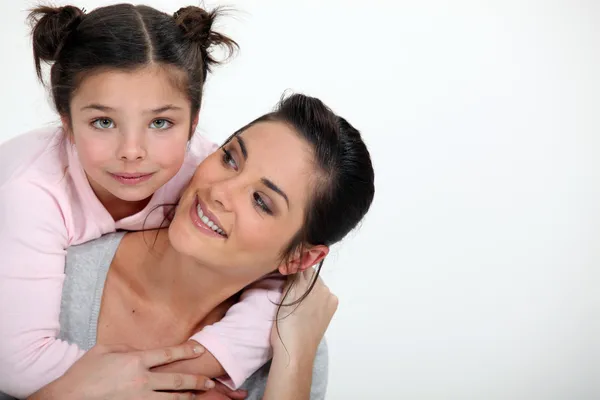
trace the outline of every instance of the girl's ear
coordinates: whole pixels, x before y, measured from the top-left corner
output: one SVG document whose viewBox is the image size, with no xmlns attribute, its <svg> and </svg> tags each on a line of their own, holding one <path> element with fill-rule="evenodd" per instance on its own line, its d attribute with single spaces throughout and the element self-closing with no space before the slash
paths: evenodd
<svg viewBox="0 0 600 400">
<path fill-rule="evenodd" d="M 191 124 L 191 128 L 190 137 L 195 133 L 197 126 L 199 122 L 199 113 L 196 113 L 195 117 L 193 119 Z"/>
<path fill-rule="evenodd" d="M 317 264 L 325 258 L 329 251 L 329 247 L 324 245 L 319 245 L 308 248 L 304 248 L 301 254 L 294 256 L 289 262 L 281 264 L 278 268 L 279 272 L 283 275 L 289 275 L 301 272 Z"/>
<path fill-rule="evenodd" d="M 69 141 L 72 143 L 74 142 L 70 118 L 69 117 L 65 115 L 61 115 L 60 120 L 61 118 L 61 123 L 64 131 L 67 136 Z"/>
</svg>

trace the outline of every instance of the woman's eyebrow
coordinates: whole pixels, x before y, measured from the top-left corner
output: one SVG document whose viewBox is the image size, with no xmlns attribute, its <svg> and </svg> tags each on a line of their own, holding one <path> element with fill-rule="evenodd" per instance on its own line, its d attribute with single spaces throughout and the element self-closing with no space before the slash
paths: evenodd
<svg viewBox="0 0 600 400">
<path fill-rule="evenodd" d="M 289 201 L 288 197 L 285 192 L 274 183 L 270 180 L 264 177 L 261 180 L 263 184 L 284 198 L 285 202 L 289 210 Z M 244 160 L 247 160 L 248 154 L 247 148 L 245 143 L 241 136 L 237 135 L 236 138 L 240 147 L 241 152 L 243 156 Z"/>
<path fill-rule="evenodd" d="M 262 177 L 264 178 L 261 178 L 262 183 L 266 185 L 267 187 L 280 195 L 285 199 L 288 208 L 289 210 L 289 201 L 287 196 L 283 190 L 281 189 L 271 181 L 269 179 Z"/>
<path fill-rule="evenodd" d="M 238 135 L 236 138 L 240 147 L 244 160 L 247 160 L 248 156 L 247 148 L 243 139 Z"/>
</svg>

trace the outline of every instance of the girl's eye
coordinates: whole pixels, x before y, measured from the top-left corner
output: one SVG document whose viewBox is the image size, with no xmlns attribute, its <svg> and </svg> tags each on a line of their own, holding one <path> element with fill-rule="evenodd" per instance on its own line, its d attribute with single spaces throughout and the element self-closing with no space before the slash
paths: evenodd
<svg viewBox="0 0 600 400">
<path fill-rule="evenodd" d="M 270 215 L 274 215 L 272 211 L 266 203 L 258 192 L 254 192 L 253 195 L 254 201 L 255 203 L 261 210 Z"/>
<path fill-rule="evenodd" d="M 173 124 L 169 121 L 165 119 L 156 119 L 150 125 L 152 129 L 160 129 L 158 130 L 166 129 L 170 128 L 172 125 Z"/>
<path fill-rule="evenodd" d="M 115 127 L 114 123 L 111 119 L 107 118 L 100 118 L 93 121 L 92 124 L 95 128 L 100 129 L 110 129 Z"/>
<path fill-rule="evenodd" d="M 230 167 L 237 171 L 238 170 L 238 166 L 234 158 L 232 157 L 231 152 L 224 148 L 222 148 L 223 153 L 224 153 L 222 158 L 223 162 L 225 165 Z"/>
</svg>

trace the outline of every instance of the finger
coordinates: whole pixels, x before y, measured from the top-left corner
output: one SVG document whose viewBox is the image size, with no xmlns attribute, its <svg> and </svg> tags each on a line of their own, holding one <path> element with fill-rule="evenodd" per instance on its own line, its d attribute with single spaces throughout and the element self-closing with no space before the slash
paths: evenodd
<svg viewBox="0 0 600 400">
<path fill-rule="evenodd" d="M 219 382 L 216 382 L 216 386 L 215 391 L 217 391 L 225 395 L 229 398 L 233 400 L 244 400 L 247 396 L 247 391 L 239 389 L 237 390 L 232 390 L 223 384 Z"/>
<path fill-rule="evenodd" d="M 197 394 L 194 398 L 196 400 L 200 399 L 203 400 L 236 400 L 236 398 L 231 398 L 226 395 L 215 391 L 211 391 L 206 393 L 201 394 Z"/>
<path fill-rule="evenodd" d="M 160 373 L 150 373 L 148 384 L 152 390 L 174 390 L 178 391 L 187 390 L 208 390 L 215 387 L 215 382 L 205 376 L 177 373 Z"/>
<path fill-rule="evenodd" d="M 169 393 L 161 392 L 155 392 L 150 396 L 146 395 L 144 399 L 157 400 L 190 400 L 198 398 L 193 392 L 173 392 Z"/>
<path fill-rule="evenodd" d="M 148 369 L 156 366 L 162 365 L 176 361 L 195 358 L 204 353 L 205 349 L 195 341 L 190 341 L 182 345 L 162 348 L 161 349 L 147 350 L 140 353 L 142 362 Z"/>
</svg>

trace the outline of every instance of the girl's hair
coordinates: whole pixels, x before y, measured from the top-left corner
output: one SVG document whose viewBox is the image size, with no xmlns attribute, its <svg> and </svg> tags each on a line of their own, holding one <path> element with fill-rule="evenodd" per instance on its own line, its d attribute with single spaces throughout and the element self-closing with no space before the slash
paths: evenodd
<svg viewBox="0 0 600 400">
<path fill-rule="evenodd" d="M 369 152 L 358 130 L 342 117 L 337 115 L 319 99 L 299 94 L 293 94 L 288 97 L 283 97 L 273 112 L 263 115 L 234 133 L 226 143 L 253 125 L 263 122 L 282 122 L 289 125 L 305 140 L 312 146 L 317 171 L 314 188 L 305 211 L 305 220 L 302 227 L 295 235 L 282 252 L 282 261 L 289 261 L 294 255 L 301 254 L 302 248 L 307 245 L 331 245 L 343 239 L 351 230 L 355 228 L 370 208 L 375 193 L 374 182 L 374 172 Z M 301 302 L 312 290 L 323 264 L 322 260 L 318 266 L 312 284 L 306 293 L 292 305 Z"/>
<path fill-rule="evenodd" d="M 175 67 L 174 80 L 187 94 L 191 103 L 192 116 L 200 110 L 204 82 L 213 65 L 220 63 L 211 54 L 214 46 L 224 47 L 228 58 L 238 47 L 235 41 L 211 29 L 220 12 L 219 8 L 209 12 L 199 7 L 191 6 L 180 9 L 171 16 L 148 6 L 127 4 L 117 4 L 96 9 L 88 13 L 75 6 L 52 7 L 41 6 L 32 10 L 28 18 L 32 28 L 33 52 L 37 76 L 43 84 L 41 62 L 51 63 L 50 87 L 54 104 L 58 113 L 70 119 L 70 102 L 74 92 L 83 79 L 91 73 L 113 69 L 131 71 L 144 66 L 155 65 L 163 67 Z"/>
</svg>

